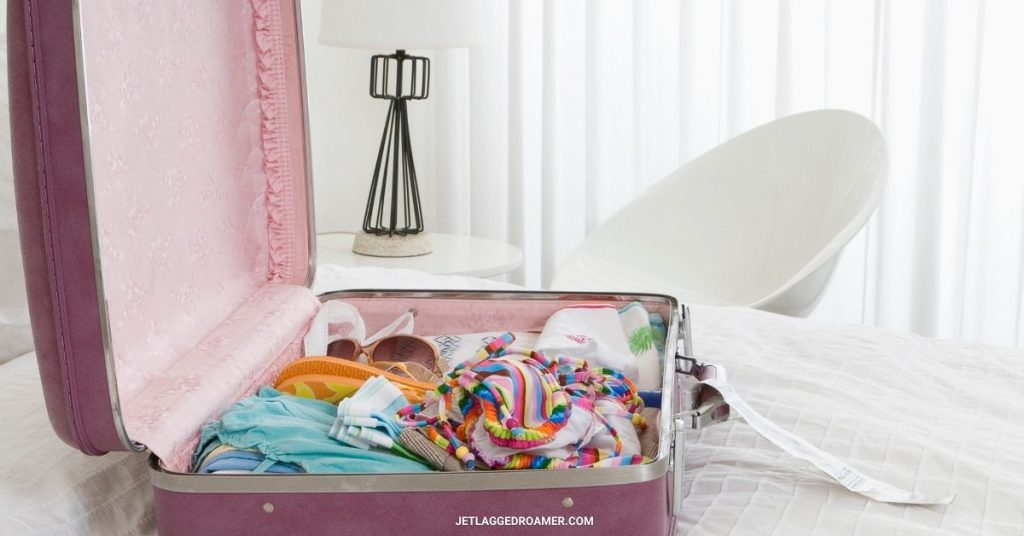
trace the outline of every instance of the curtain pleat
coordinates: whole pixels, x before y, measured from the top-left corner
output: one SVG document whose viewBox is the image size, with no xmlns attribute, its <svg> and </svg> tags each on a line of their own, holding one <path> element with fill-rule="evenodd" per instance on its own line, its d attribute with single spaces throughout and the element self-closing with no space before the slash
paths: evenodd
<svg viewBox="0 0 1024 536">
<path fill-rule="evenodd" d="M 473 157 L 471 150 L 473 137 L 471 116 L 483 115 L 475 110 L 471 113 L 471 101 L 468 94 L 470 80 L 469 55 L 466 49 L 433 51 L 431 79 L 431 106 L 416 106 L 423 101 L 410 103 L 410 113 L 415 110 L 421 113 L 434 109 L 433 157 L 435 166 L 432 181 L 420 179 L 421 190 L 427 190 L 431 185 L 429 199 L 435 200 L 431 206 L 425 199 L 425 213 L 433 217 L 437 229 L 444 229 L 448 232 L 467 234 L 473 231 L 472 220 L 472 188 L 471 177 Z M 417 144 L 413 146 L 419 176 L 426 171 L 423 167 L 422 149 Z M 425 216 L 425 223 L 430 224 L 431 220 Z M 413 125 L 423 125 L 418 121 Z"/>
<path fill-rule="evenodd" d="M 723 17 L 727 3 L 707 2 L 703 0 L 682 0 L 679 4 L 679 66 L 678 70 L 679 142 L 678 157 L 679 163 L 686 162 L 718 144 L 722 135 L 720 119 L 723 99 L 722 70 Z"/>
<path fill-rule="evenodd" d="M 1009 344 L 1020 341 L 1020 329 L 1021 209 L 1024 198 L 1024 168 L 1019 164 L 1024 141 L 1018 132 L 1024 119 L 1024 72 L 1012 65 L 1020 63 L 1021 29 L 1024 24 L 1024 5 L 1018 2 L 986 1 L 982 30 L 984 37 L 980 64 L 977 124 L 967 256 L 967 269 L 963 315 L 964 337 Z"/>
<path fill-rule="evenodd" d="M 636 61 L 634 38 L 634 6 L 627 2 L 599 0 L 587 3 L 586 18 L 586 48 L 585 77 L 582 86 L 585 97 L 586 128 L 584 138 L 586 150 L 585 173 L 585 195 L 581 209 L 584 214 L 584 230 L 588 232 L 635 193 L 635 183 L 628 178 L 635 176 L 634 163 L 634 135 L 633 123 L 635 115 L 634 82 L 638 77 L 634 66 Z"/>
<path fill-rule="evenodd" d="M 933 333 L 937 322 L 939 292 L 938 281 L 942 267 L 940 253 L 942 235 L 938 232 L 943 222 L 941 216 L 944 186 L 943 175 L 943 149 L 947 116 L 941 112 L 945 98 L 944 82 L 946 29 L 945 2 L 937 2 L 923 13 L 921 57 L 921 71 L 919 79 L 919 96 L 916 102 L 917 122 L 913 127 L 917 134 L 916 154 L 912 164 L 916 180 L 907 184 L 915 193 L 915 213 L 911 214 L 912 222 L 907 230 L 913 254 L 907 268 L 911 274 L 909 298 L 911 305 L 908 328 L 919 333 Z"/>
<path fill-rule="evenodd" d="M 681 50 L 681 37 L 677 31 L 681 5 L 678 1 L 648 0 L 633 3 L 633 81 L 625 81 L 627 91 L 633 87 L 632 118 L 624 117 L 623 122 L 632 124 L 628 132 L 632 138 L 632 165 L 622 165 L 625 172 L 631 171 L 635 180 L 629 181 L 618 178 L 619 189 L 614 201 L 606 208 L 615 210 L 679 166 L 680 83 L 679 66 Z"/>
<path fill-rule="evenodd" d="M 493 37 L 487 44 L 469 49 L 469 65 L 473 65 L 474 75 L 469 77 L 465 100 L 468 105 L 470 126 L 469 146 L 470 160 L 469 186 L 471 203 L 470 210 L 470 230 L 479 236 L 502 239 L 509 233 L 509 155 L 509 95 L 510 89 L 509 72 L 509 40 L 510 25 L 496 23 Z M 508 20 L 509 2 L 497 2 L 496 8 L 498 20 Z M 483 101 L 480 105 L 472 105 L 477 100 Z"/>
</svg>

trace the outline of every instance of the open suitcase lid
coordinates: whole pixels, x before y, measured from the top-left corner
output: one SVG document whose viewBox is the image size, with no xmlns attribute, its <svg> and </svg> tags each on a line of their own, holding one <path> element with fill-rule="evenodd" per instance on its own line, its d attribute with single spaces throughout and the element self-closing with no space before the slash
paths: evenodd
<svg viewBox="0 0 1024 536">
<path fill-rule="evenodd" d="M 34 334 L 48 413 L 61 439 L 89 454 L 148 447 L 162 457 L 179 450 L 213 411 L 219 411 L 290 343 L 319 306 L 309 290 L 314 264 L 312 209 L 302 65 L 301 25 L 296 0 L 174 1 L 124 4 L 121 0 L 80 0 L 73 2 L 13 0 L 7 4 L 12 127 L 18 208 Z"/>
</svg>

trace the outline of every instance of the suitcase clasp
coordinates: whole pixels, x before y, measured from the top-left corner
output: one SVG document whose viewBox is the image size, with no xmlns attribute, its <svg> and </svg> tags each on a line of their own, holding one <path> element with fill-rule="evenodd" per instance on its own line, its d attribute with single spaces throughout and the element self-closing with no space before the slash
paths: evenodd
<svg viewBox="0 0 1024 536">
<path fill-rule="evenodd" d="M 722 422 L 728 419 L 730 415 L 730 407 L 725 401 L 721 394 L 709 386 L 702 386 L 702 389 L 709 389 L 715 393 L 705 400 L 697 407 L 689 413 L 690 419 L 690 428 L 696 430 L 700 430 L 708 426 Z"/>
<path fill-rule="evenodd" d="M 702 382 L 717 377 L 718 371 L 715 365 L 701 362 L 693 358 L 678 353 L 675 359 L 676 373 L 693 378 L 689 392 L 681 406 L 685 411 L 676 415 L 677 420 L 682 418 L 686 423 L 688 428 L 697 430 L 727 420 L 730 414 L 729 406 L 717 389 Z"/>
<path fill-rule="evenodd" d="M 718 375 L 715 365 L 701 362 L 692 357 L 677 353 L 675 357 L 675 363 L 676 373 L 691 376 L 700 382 L 710 378 L 714 378 Z"/>
</svg>

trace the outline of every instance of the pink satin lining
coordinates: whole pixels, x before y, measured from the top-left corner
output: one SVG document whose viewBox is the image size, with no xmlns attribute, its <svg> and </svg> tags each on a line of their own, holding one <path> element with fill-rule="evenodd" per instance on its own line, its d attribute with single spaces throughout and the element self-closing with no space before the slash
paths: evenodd
<svg viewBox="0 0 1024 536">
<path fill-rule="evenodd" d="M 254 394 L 262 385 L 272 385 L 281 371 L 288 364 L 303 356 L 302 352 L 304 335 L 308 326 L 305 326 L 299 333 L 273 361 L 272 365 L 250 382 L 246 389 L 233 398 L 232 403 Z M 169 470 L 179 472 L 188 472 L 191 468 L 193 456 L 198 445 L 199 435 L 199 429 L 195 429 L 191 436 L 180 447 L 173 450 L 172 456 L 161 458 L 161 465 Z M 220 411 L 216 415 L 212 415 L 207 419 L 221 416 L 224 411 Z"/>
<path fill-rule="evenodd" d="M 319 302 L 310 290 L 304 287 L 281 284 L 267 284 L 241 308 L 191 351 L 187 353 L 124 405 L 125 422 L 131 425 L 130 432 L 135 440 L 140 441 L 161 458 L 172 457 L 188 444 L 189 440 L 204 423 L 217 416 L 238 399 L 252 392 L 258 383 L 267 379 L 284 364 L 299 357 L 293 344 L 297 333 L 305 333 L 311 318 L 319 308 Z"/>
<path fill-rule="evenodd" d="M 309 274 L 309 239 L 303 106 L 294 0 L 253 0 L 249 2 L 137 2 L 127 5 L 120 0 L 91 0 L 81 14 L 82 60 L 87 67 L 85 94 L 88 112 L 90 167 L 105 303 L 118 391 L 127 434 L 164 459 L 173 457 L 208 418 L 217 415 L 254 383 L 255 376 L 289 355 L 289 346 L 317 309 L 318 303 L 304 284 Z"/>
<path fill-rule="evenodd" d="M 615 301 L 570 302 L 554 299 L 473 299 L 469 298 L 449 299 L 413 298 L 350 298 L 341 300 L 359 309 L 366 325 L 367 332 L 371 333 L 386 325 L 399 315 L 411 309 L 417 309 L 414 334 L 426 336 L 508 330 L 513 331 L 539 331 L 553 313 L 568 306 L 579 306 L 622 307 L 627 303 Z M 651 303 L 644 303 L 649 312 L 656 313 L 666 319 L 671 318 L 672 312 L 668 306 Z"/>
</svg>

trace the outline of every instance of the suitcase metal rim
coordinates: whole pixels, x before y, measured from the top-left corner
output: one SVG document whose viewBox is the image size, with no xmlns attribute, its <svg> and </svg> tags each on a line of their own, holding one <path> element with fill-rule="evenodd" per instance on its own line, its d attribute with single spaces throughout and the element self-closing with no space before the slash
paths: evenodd
<svg viewBox="0 0 1024 536">
<path fill-rule="evenodd" d="M 647 464 L 601 468 L 597 470 L 573 470 L 571 479 L 565 479 L 566 471 L 522 470 L 374 474 L 204 475 L 165 470 L 156 456 L 150 455 L 149 464 L 150 480 L 156 488 L 173 492 L 202 493 L 269 493 L 432 491 L 498 490 L 590 487 L 646 482 L 662 477 L 671 470 L 675 459 L 674 449 L 683 447 L 675 442 L 675 407 L 676 351 L 680 338 L 687 349 L 690 345 L 688 312 L 674 297 L 662 294 L 629 292 L 574 292 L 518 290 L 452 290 L 354 289 L 327 292 L 319 295 L 320 300 L 345 297 L 350 298 L 473 299 L 488 300 L 514 299 L 576 302 L 603 300 L 627 303 L 633 301 L 660 302 L 669 307 L 671 314 L 667 324 L 662 376 L 662 400 L 669 404 L 659 412 L 659 452 L 656 459 Z"/>
<path fill-rule="evenodd" d="M 140 452 L 145 450 L 145 446 L 130 439 L 123 419 L 114 364 L 108 312 L 104 289 L 104 279 L 101 268 L 99 232 L 96 214 L 95 185 L 93 178 L 93 168 L 86 79 L 87 75 L 84 54 L 82 2 L 87 0 L 72 0 L 71 7 L 74 35 L 76 75 L 79 104 L 79 118 L 82 140 L 84 172 L 92 247 L 98 310 L 105 367 L 114 427 L 121 442 L 129 451 Z"/>
<path fill-rule="evenodd" d="M 114 363 L 108 312 L 105 295 L 105 285 L 101 264 L 93 172 L 88 100 L 86 79 L 88 75 L 84 54 L 82 7 L 90 0 L 72 0 L 71 8 L 79 108 L 79 116 L 83 148 L 83 160 L 92 247 L 99 320 L 101 328 L 101 338 L 114 428 L 124 447 L 131 452 L 146 452 L 146 446 L 129 438 L 124 422 Z M 307 84 L 305 68 L 301 10 L 301 1 L 293 2 L 297 29 L 296 36 L 300 93 L 299 97 L 302 107 L 303 134 L 307 142 L 303 146 L 305 165 L 305 187 L 307 211 L 307 234 L 308 262 L 305 286 L 311 288 L 315 275 L 316 259 L 315 206 L 313 196 L 312 161 L 309 143 L 309 121 Z"/>
<path fill-rule="evenodd" d="M 590 469 L 568 470 L 512 470 L 412 473 L 364 474 L 273 474 L 227 475 L 180 473 L 168 471 L 160 467 L 159 459 L 151 454 L 148 461 L 151 484 L 164 491 L 187 493 L 324 493 L 349 492 L 474 491 L 567 488 L 622 485 L 646 482 L 663 477 L 670 469 L 670 457 L 659 455 L 658 459 L 648 464 Z"/>
</svg>

